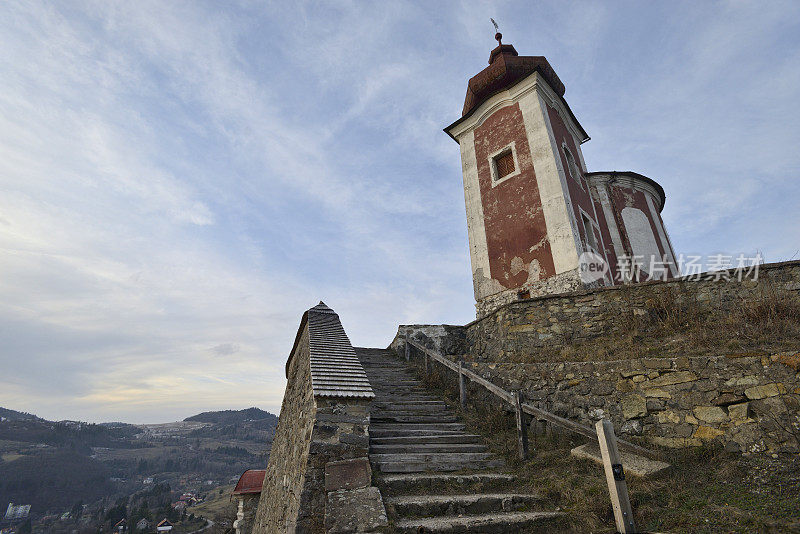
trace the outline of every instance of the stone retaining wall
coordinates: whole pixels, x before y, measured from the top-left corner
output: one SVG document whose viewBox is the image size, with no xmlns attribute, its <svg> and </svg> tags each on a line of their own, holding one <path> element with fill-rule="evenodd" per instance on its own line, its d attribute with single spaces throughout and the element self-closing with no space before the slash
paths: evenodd
<svg viewBox="0 0 800 534">
<path fill-rule="evenodd" d="M 469 356 L 476 361 L 499 361 L 523 358 L 544 347 L 558 348 L 604 335 L 622 334 L 630 324 L 621 318 L 632 315 L 646 315 L 652 313 L 653 304 L 670 300 L 677 306 L 688 306 L 726 311 L 740 306 L 743 300 L 758 298 L 773 292 L 800 301 L 800 261 L 761 265 L 757 280 L 715 280 L 713 275 L 700 280 L 676 280 L 618 286 L 522 300 L 504 305 L 488 315 L 465 326 L 464 331 Z M 732 271 L 724 276 L 735 276 Z"/>
<path fill-rule="evenodd" d="M 645 436 L 654 444 L 669 447 L 683 447 L 715 442 L 732 451 L 755 453 L 759 452 L 798 451 L 800 432 L 800 353 L 782 353 L 770 356 L 646 358 L 639 360 L 521 364 L 467 363 L 467 367 L 509 391 L 521 391 L 529 402 L 563 417 L 590 425 L 602 418 L 609 418 L 622 436 Z"/>
<path fill-rule="evenodd" d="M 800 450 L 800 353 L 787 352 L 768 355 L 736 354 L 721 356 L 691 355 L 611 361 L 536 361 L 536 353 L 543 348 L 563 348 L 601 336 L 623 335 L 626 322 L 618 320 L 625 314 L 648 314 L 653 302 L 667 297 L 696 310 L 732 311 L 746 301 L 769 295 L 800 300 L 800 261 L 761 266 L 758 280 L 724 281 L 710 279 L 657 282 L 616 287 L 529 299 L 508 304 L 486 317 L 464 326 L 401 326 L 391 347 L 402 354 L 405 335 L 455 360 L 462 355 L 467 366 L 508 391 L 518 390 L 542 409 L 588 424 L 605 417 L 611 419 L 620 435 L 643 436 L 656 445 L 678 447 L 718 443 L 731 450 L 747 453 Z M 534 363 L 505 363 L 512 359 Z"/>
</svg>

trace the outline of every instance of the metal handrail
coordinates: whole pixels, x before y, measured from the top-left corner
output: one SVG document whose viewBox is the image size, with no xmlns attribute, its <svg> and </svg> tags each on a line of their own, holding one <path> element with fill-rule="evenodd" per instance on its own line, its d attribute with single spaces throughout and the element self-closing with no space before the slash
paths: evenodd
<svg viewBox="0 0 800 534">
<path fill-rule="evenodd" d="M 460 400 L 463 407 L 466 402 L 466 391 L 464 383 L 465 378 L 482 386 L 499 398 L 509 404 L 519 412 L 517 416 L 521 459 L 527 458 L 527 425 L 522 422 L 521 417 L 523 413 L 594 440 L 598 440 L 598 434 L 593 428 L 561 417 L 547 411 L 524 402 L 520 392 L 509 392 L 487 380 L 471 370 L 464 368 L 461 362 L 454 362 L 414 341 L 405 335 L 407 360 L 411 354 L 407 347 L 413 347 L 421 351 L 428 357 L 459 375 Z M 653 458 L 658 457 L 655 452 L 621 439 L 615 438 L 619 447 L 634 453 Z M 428 363 L 426 359 L 425 365 L 427 371 Z"/>
</svg>

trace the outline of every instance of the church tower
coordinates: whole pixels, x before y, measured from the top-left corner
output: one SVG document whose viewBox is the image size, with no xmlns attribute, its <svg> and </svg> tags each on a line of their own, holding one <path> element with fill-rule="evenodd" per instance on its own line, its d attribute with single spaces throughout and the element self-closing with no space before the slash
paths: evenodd
<svg viewBox="0 0 800 534">
<path fill-rule="evenodd" d="M 564 99 L 565 86 L 543 56 L 520 56 L 512 45 L 502 44 L 500 33 L 496 34 L 499 45 L 490 54 L 488 67 L 470 79 L 461 118 L 444 130 L 460 145 L 475 299 L 479 317 L 505 303 L 518 299 L 619 283 L 678 275 L 672 249 L 659 214 L 664 204 L 664 190 L 652 180 L 633 172 L 588 173 L 580 145 L 590 139 Z M 619 268 L 627 257 L 634 269 Z"/>
</svg>

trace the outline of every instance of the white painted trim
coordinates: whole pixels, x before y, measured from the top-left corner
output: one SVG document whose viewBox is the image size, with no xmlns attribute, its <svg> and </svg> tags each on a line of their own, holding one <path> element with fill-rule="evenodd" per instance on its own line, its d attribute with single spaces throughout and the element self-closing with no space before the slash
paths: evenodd
<svg viewBox="0 0 800 534">
<path fill-rule="evenodd" d="M 583 191 L 587 191 L 588 181 L 585 187 L 584 183 L 586 180 L 582 173 L 582 169 L 578 165 L 577 161 L 568 146 L 565 139 L 562 139 L 562 143 L 561 148 L 567 161 L 569 162 L 570 156 L 578 169 L 579 176 L 573 176 L 572 169 L 566 169 L 568 174 L 579 186 Z M 569 157 L 567 156 L 569 153 Z"/>
<path fill-rule="evenodd" d="M 649 195 L 645 195 L 646 200 L 650 211 L 650 215 L 657 230 L 658 237 L 670 263 L 670 270 L 673 276 L 679 276 L 677 265 L 671 245 L 665 234 L 665 229 L 657 213 L 652 199 Z"/>
<path fill-rule="evenodd" d="M 584 219 L 588 220 L 592 227 L 592 231 L 598 230 L 593 234 L 595 238 L 599 236 L 601 237 L 599 241 L 600 246 L 602 246 L 602 237 L 600 233 L 599 225 L 597 223 L 582 207 L 578 206 L 579 213 L 581 214 L 581 223 L 587 236 L 587 242 L 583 244 L 583 251 L 590 251 L 602 256 L 605 257 L 605 254 L 595 248 L 591 247 L 588 242 L 588 231 L 585 226 Z"/>
<path fill-rule="evenodd" d="M 517 155 L 515 141 L 512 141 L 511 143 L 496 151 L 488 156 L 488 161 L 491 173 L 491 186 L 492 188 L 508 180 L 521 174 L 521 171 Z M 510 150 L 514 161 L 515 168 L 514 172 L 498 179 L 497 174 L 496 157 Z"/>
<path fill-rule="evenodd" d="M 610 235 L 615 254 L 618 259 L 626 255 L 622 240 L 613 210 L 610 199 L 607 192 L 605 183 L 595 183 L 594 186 L 597 192 Z"/>
<path fill-rule="evenodd" d="M 475 152 L 474 131 L 464 133 L 464 141 L 460 144 L 462 164 L 462 170 L 470 252 L 470 257 L 476 301 L 481 298 L 478 294 L 479 282 L 476 277 L 479 272 L 486 277 L 490 277 L 490 268 L 484 216 L 478 173 L 478 166 Z"/>
</svg>

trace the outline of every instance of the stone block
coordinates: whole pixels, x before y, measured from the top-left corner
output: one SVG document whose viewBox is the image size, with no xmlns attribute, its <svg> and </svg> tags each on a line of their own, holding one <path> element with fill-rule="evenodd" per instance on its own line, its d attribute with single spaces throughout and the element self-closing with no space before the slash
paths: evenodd
<svg viewBox="0 0 800 534">
<path fill-rule="evenodd" d="M 766 385 L 750 387 L 745 390 L 745 396 L 751 400 L 757 400 L 777 396 L 786 393 L 786 387 L 781 383 L 771 383 Z"/>
<path fill-rule="evenodd" d="M 726 381 L 725 385 L 729 387 L 743 386 L 748 387 L 758 385 L 759 381 L 758 377 L 753 375 L 748 375 L 748 376 L 732 378 Z"/>
<path fill-rule="evenodd" d="M 654 460 L 628 452 L 627 450 L 621 450 L 620 454 L 625 474 L 640 477 L 650 476 L 669 468 L 670 464 Z M 591 460 L 603 466 L 602 457 L 597 443 L 590 443 L 571 449 L 571 455 L 577 458 Z"/>
<path fill-rule="evenodd" d="M 697 379 L 697 375 L 691 371 L 677 371 L 662 375 L 654 379 L 650 380 L 648 386 L 655 388 L 682 383 L 691 382 Z"/>
<path fill-rule="evenodd" d="M 694 408 L 693 413 L 698 420 L 710 423 L 720 423 L 728 420 L 728 416 L 724 410 L 717 406 L 699 406 Z"/>
<path fill-rule="evenodd" d="M 732 422 L 737 426 L 746 423 L 753 422 L 753 419 L 749 418 L 749 402 L 744 402 L 746 403 L 737 404 L 729 406 L 728 409 L 729 416 Z"/>
<path fill-rule="evenodd" d="M 643 364 L 646 368 L 651 369 L 672 369 L 672 361 L 668 358 L 643 358 Z"/>
<path fill-rule="evenodd" d="M 328 492 L 341 490 L 345 489 L 350 490 L 368 487 L 371 483 L 371 467 L 368 459 L 366 457 L 348 460 L 329 462 L 325 464 L 325 490 Z"/>
<path fill-rule="evenodd" d="M 698 438 L 665 437 L 651 437 L 650 439 L 653 444 L 664 447 L 671 448 L 681 448 L 691 446 L 698 446 L 702 445 L 702 441 Z"/>
<path fill-rule="evenodd" d="M 717 406 L 727 406 L 733 404 L 739 403 L 745 400 L 745 397 L 731 393 L 723 393 L 713 400 L 713 404 Z"/>
<path fill-rule="evenodd" d="M 620 430 L 620 433 L 625 434 L 638 435 L 642 435 L 643 427 L 641 421 L 637 419 L 625 421 Z"/>
<path fill-rule="evenodd" d="M 659 413 L 655 415 L 656 419 L 659 424 L 666 424 L 670 423 L 675 424 L 679 423 L 681 419 L 678 414 L 670 410 Z"/>
<path fill-rule="evenodd" d="M 642 417 L 647 415 L 646 399 L 640 395 L 636 394 L 631 394 L 621 398 L 620 405 L 624 418 L 627 419 Z"/>
<path fill-rule="evenodd" d="M 646 397 L 652 397 L 656 398 L 669 399 L 673 397 L 670 393 L 663 390 L 654 388 L 655 389 L 648 389 L 643 392 Z"/>
<path fill-rule="evenodd" d="M 388 519 L 380 492 L 377 487 L 369 487 L 353 490 L 342 490 L 328 493 L 325 509 L 325 517 L 324 521 L 326 534 L 346 534 L 372 532 L 380 528 L 388 526 Z"/>
<path fill-rule="evenodd" d="M 723 435 L 724 433 L 723 431 L 709 426 L 699 425 L 695 431 L 694 437 L 705 441 L 712 440 Z"/>
</svg>

